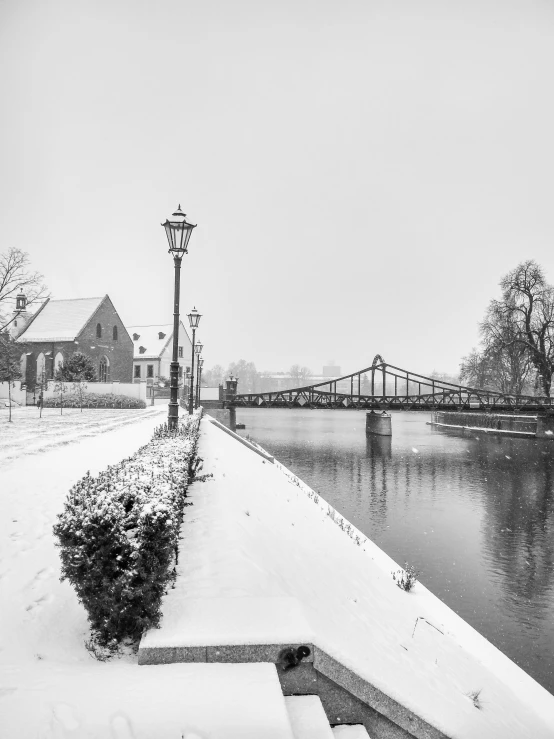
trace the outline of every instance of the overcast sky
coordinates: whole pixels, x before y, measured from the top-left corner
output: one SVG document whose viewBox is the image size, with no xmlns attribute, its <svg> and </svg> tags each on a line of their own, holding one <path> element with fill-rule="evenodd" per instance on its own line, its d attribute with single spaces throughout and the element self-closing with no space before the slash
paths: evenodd
<svg viewBox="0 0 554 739">
<path fill-rule="evenodd" d="M 416 371 L 457 372 L 460 358 L 478 343 L 478 323 L 503 274 L 524 259 L 535 258 L 554 282 L 554 3 L 510 0 L 406 1 L 340 0 L 224 1 L 0 0 L 0 252 L 13 245 L 29 252 L 34 266 L 43 272 L 55 299 L 109 295 L 127 326 L 172 321 L 173 266 L 161 224 L 179 202 L 196 228 L 183 264 L 182 313 L 195 306 L 203 315 L 199 331 L 207 367 L 244 358 L 262 369 L 280 370 L 298 362 L 318 373 L 331 358 L 347 372 L 369 365 L 377 352 L 390 363 Z"/>
</svg>

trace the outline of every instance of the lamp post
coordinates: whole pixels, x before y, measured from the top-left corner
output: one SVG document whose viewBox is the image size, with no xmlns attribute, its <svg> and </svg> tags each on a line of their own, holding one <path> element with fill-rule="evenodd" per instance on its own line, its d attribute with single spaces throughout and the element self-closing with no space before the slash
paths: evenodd
<svg viewBox="0 0 554 739">
<path fill-rule="evenodd" d="M 189 324 L 192 331 L 192 349 L 191 372 L 191 381 L 189 399 L 189 414 L 192 415 L 194 408 L 194 380 L 195 334 L 196 329 L 198 326 L 201 316 L 194 307 L 192 311 L 188 314 Z"/>
<path fill-rule="evenodd" d="M 179 364 L 178 360 L 179 328 L 180 275 L 180 270 L 183 255 L 188 253 L 188 244 L 193 230 L 196 226 L 186 222 L 186 218 L 179 205 L 177 210 L 172 215 L 172 220 L 166 219 L 165 223 L 161 224 L 165 229 L 169 246 L 168 252 L 172 254 L 174 261 L 175 274 L 174 289 L 174 316 L 172 361 L 170 365 L 170 400 L 168 412 L 168 427 L 176 430 L 178 421 L 178 380 Z"/>
<path fill-rule="evenodd" d="M 198 408 L 200 405 L 200 383 L 202 379 L 202 368 L 204 361 L 202 357 L 198 357 L 198 372 L 196 376 L 196 407 Z"/>
<path fill-rule="evenodd" d="M 203 348 L 203 343 L 197 342 L 195 346 L 195 352 L 197 359 L 197 367 L 199 362 L 201 352 Z M 198 369 L 197 369 L 196 378 L 196 388 L 194 397 L 195 407 L 196 409 L 198 406 Z"/>
</svg>

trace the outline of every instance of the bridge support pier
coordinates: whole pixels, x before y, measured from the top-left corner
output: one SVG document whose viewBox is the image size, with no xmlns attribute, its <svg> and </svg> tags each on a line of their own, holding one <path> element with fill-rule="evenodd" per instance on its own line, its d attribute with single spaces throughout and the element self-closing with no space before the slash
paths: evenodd
<svg viewBox="0 0 554 739">
<path fill-rule="evenodd" d="M 384 411 L 381 413 L 377 413 L 372 411 L 367 413 L 366 414 L 366 435 L 392 436 L 392 430 L 391 415 Z"/>
</svg>

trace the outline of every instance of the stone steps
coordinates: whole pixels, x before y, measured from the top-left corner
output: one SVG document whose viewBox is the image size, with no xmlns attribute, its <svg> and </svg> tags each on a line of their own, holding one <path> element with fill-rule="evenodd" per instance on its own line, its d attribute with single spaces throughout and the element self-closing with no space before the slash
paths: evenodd
<svg viewBox="0 0 554 739">
<path fill-rule="evenodd" d="M 315 695 L 294 695 L 285 697 L 285 702 L 293 733 L 295 739 L 370 739 L 366 730 L 362 724 L 350 725 L 341 725 L 331 728 L 319 696 Z"/>
<path fill-rule="evenodd" d="M 315 695 L 302 695 L 298 696 L 285 696 L 285 702 L 295 739 L 333 739 L 333 733 L 319 697 Z"/>
<path fill-rule="evenodd" d="M 369 735 L 363 725 L 359 724 L 349 725 L 335 726 L 332 730 L 334 739 L 370 739 Z"/>
</svg>

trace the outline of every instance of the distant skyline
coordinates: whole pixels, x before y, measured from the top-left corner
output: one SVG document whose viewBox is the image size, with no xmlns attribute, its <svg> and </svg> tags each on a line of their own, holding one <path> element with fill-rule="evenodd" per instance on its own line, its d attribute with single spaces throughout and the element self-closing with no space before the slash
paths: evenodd
<svg viewBox="0 0 554 739">
<path fill-rule="evenodd" d="M 205 346 L 205 367 L 246 359 L 260 370 L 285 370 L 297 362 L 317 373 L 333 358 L 345 373 L 367 366 L 378 352 L 390 363 L 418 372 L 458 373 L 460 359 L 479 343 L 478 325 L 502 275 L 525 259 L 536 259 L 554 283 L 554 136 L 554 101 L 551 94 L 554 65 L 554 5 L 536 0 L 384 1 L 369 0 L 256 2 L 104 0 L 0 1 L 0 90 L 5 109 L 0 121 L 0 253 L 13 245 L 28 252 L 56 299 L 110 295 L 125 325 L 169 323 L 173 316 L 173 266 L 161 224 L 180 203 L 195 228 L 182 269 L 182 317 L 194 306 L 203 314 L 198 334 Z"/>
</svg>

